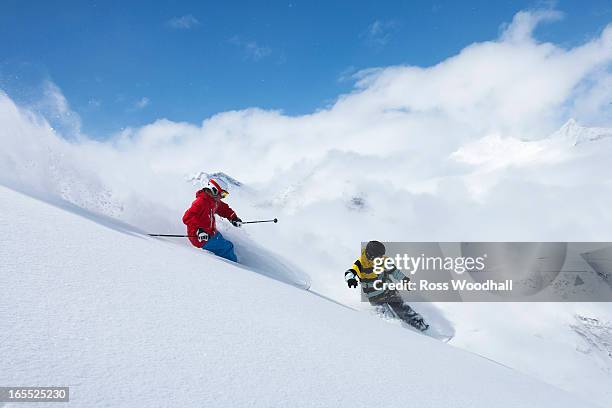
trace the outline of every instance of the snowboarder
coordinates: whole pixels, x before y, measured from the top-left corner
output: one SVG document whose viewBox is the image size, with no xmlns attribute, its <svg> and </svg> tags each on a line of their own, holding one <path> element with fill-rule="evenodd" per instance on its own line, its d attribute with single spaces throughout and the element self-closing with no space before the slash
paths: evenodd
<svg viewBox="0 0 612 408">
<path fill-rule="evenodd" d="M 409 281 L 409 278 L 394 266 L 390 269 L 386 269 L 382 273 L 378 274 L 374 272 L 374 260 L 381 257 L 385 258 L 386 247 L 380 241 L 370 241 L 362 251 L 360 258 L 355 261 L 351 268 L 345 272 L 345 280 L 350 288 L 356 288 L 358 284 L 358 279 L 361 286 L 361 290 L 371 304 L 375 306 L 383 306 L 387 305 L 399 318 L 420 331 L 424 331 L 428 329 L 429 325 L 425 323 L 421 315 L 414 311 L 409 305 L 404 302 L 399 294 L 396 290 L 383 289 L 377 290 L 374 285 L 375 281 L 386 282 L 392 282 L 392 279 L 398 281 Z"/>
<path fill-rule="evenodd" d="M 187 226 L 187 234 L 191 243 L 195 246 L 211 252 L 218 256 L 232 261 L 237 262 L 237 258 L 234 251 L 234 246 L 232 242 L 224 238 L 220 232 L 216 230 L 215 213 L 229 220 L 236 227 L 242 226 L 242 221 L 236 214 L 222 199 L 229 195 L 226 182 L 217 176 L 209 179 L 205 187 L 196 192 L 196 197 L 191 206 L 185 213 L 182 219 L 183 223 Z"/>
</svg>

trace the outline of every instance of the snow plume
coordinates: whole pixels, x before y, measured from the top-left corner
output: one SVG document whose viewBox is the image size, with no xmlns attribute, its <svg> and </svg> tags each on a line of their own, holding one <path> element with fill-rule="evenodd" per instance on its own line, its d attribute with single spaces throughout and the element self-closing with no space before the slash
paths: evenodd
<svg viewBox="0 0 612 408">
<path fill-rule="evenodd" d="M 79 138 L 83 136 L 81 130 L 81 118 L 76 112 L 72 110 L 69 103 L 58 86 L 51 81 L 45 80 L 42 86 L 42 95 L 32 106 L 33 110 L 46 119 L 52 127 L 66 139 Z"/>
<path fill-rule="evenodd" d="M 189 175 L 222 171 L 247 186 L 249 192 L 239 189 L 228 199 L 244 218 L 273 215 L 282 219 L 277 229 L 248 229 L 262 243 L 302 260 L 315 259 L 333 269 L 344 267 L 360 241 L 371 238 L 403 240 L 555 240 L 608 239 L 612 224 L 609 206 L 612 195 L 609 154 L 610 139 L 601 138 L 578 144 L 553 133 L 572 117 L 581 125 L 612 126 L 609 105 L 611 99 L 612 26 L 606 27 L 598 36 L 572 49 L 538 41 L 532 33 L 537 24 L 560 18 L 560 13 L 548 10 L 519 12 L 495 40 L 469 45 L 457 54 L 432 67 L 394 66 L 360 71 L 353 77 L 356 82 L 353 92 L 339 96 L 334 104 L 309 115 L 293 116 L 257 108 L 219 113 L 197 125 L 163 119 L 110 136 L 105 142 L 93 141 L 84 136 L 67 138 L 51 127 L 52 119 L 27 106 L 18 106 L 6 95 L 0 95 L 0 182 L 63 198 L 82 206 L 117 217 L 146 229 L 182 230 L 180 216 L 193 197 L 194 184 L 185 181 Z M 57 112 L 71 112 L 64 98 L 56 98 Z"/>
</svg>

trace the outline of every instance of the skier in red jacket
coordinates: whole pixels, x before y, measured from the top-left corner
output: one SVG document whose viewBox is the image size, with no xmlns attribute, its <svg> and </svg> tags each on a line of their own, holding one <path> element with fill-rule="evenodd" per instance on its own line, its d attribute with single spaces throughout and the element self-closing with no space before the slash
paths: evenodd
<svg viewBox="0 0 612 408">
<path fill-rule="evenodd" d="M 182 219 L 183 223 L 187 226 L 187 234 L 192 244 L 197 247 L 212 252 L 218 256 L 232 261 L 237 262 L 237 258 L 234 251 L 233 243 L 225 239 L 222 235 L 216 228 L 215 213 L 229 220 L 234 226 L 239 227 L 242 225 L 242 221 L 230 207 L 226 203 L 221 200 L 228 195 L 227 186 L 223 179 L 214 177 L 209 179 L 207 185 L 196 193 L 196 197 L 191 206 L 185 213 Z"/>
</svg>

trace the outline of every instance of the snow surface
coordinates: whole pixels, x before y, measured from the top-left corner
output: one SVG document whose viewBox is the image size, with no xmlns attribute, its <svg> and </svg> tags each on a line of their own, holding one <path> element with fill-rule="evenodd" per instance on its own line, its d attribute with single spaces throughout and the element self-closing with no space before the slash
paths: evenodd
<svg viewBox="0 0 612 408">
<path fill-rule="evenodd" d="M 586 407 L 590 405 L 562 391 L 478 356 L 343 307 L 301 289 L 271 279 L 199 251 L 141 235 L 135 230 L 58 202 L 50 204 L 0 186 L 0 257 L 2 264 L 0 279 L 5 282 L 0 300 L 1 323 L 0 330 L 0 385 L 70 385 L 71 406 L 151 406 L 386 406 L 453 407 Z"/>
</svg>

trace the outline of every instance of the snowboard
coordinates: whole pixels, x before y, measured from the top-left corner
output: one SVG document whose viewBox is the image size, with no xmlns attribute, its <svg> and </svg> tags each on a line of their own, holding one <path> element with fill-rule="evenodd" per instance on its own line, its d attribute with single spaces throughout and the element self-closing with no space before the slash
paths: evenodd
<svg viewBox="0 0 612 408">
<path fill-rule="evenodd" d="M 425 321 L 429 326 L 426 330 L 420 331 L 399 317 L 388 304 L 383 304 L 374 307 L 374 313 L 380 318 L 387 321 L 401 324 L 405 328 L 440 341 L 447 343 L 454 337 L 453 333 L 443 331 L 440 327 L 435 326 L 425 319 Z"/>
</svg>

